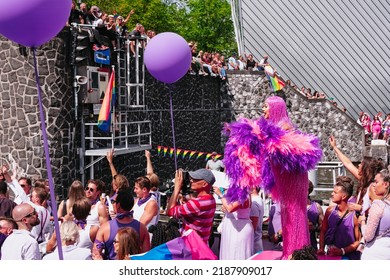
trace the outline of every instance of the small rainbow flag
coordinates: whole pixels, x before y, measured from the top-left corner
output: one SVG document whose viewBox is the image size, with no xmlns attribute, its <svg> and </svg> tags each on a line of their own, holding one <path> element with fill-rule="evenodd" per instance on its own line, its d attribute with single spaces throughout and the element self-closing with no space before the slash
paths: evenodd
<svg viewBox="0 0 390 280">
<path fill-rule="evenodd" d="M 160 155 L 162 147 L 163 146 L 158 146 L 158 155 Z"/>
<path fill-rule="evenodd" d="M 206 156 L 206 161 L 211 157 L 211 153 L 208 153 Z"/>
<path fill-rule="evenodd" d="M 189 151 L 190 150 L 184 150 L 182 156 L 183 159 L 187 154 Z"/>
<path fill-rule="evenodd" d="M 191 151 L 189 157 L 190 160 L 191 158 L 196 152 L 197 151 L 195 151 Z"/>
<path fill-rule="evenodd" d="M 182 150 L 183 149 L 176 149 L 176 155 L 179 156 Z"/>
<path fill-rule="evenodd" d="M 271 87 L 272 87 L 274 92 L 281 90 L 285 85 L 285 83 L 276 76 L 274 77 L 268 76 L 269 82 L 270 80 Z"/>
<path fill-rule="evenodd" d="M 215 156 L 215 159 L 217 159 L 221 157 L 222 155 L 219 154 Z"/>
<path fill-rule="evenodd" d="M 99 113 L 98 122 L 97 127 L 98 125 L 98 129 L 104 132 L 108 132 L 110 131 L 111 123 L 111 116 L 112 108 L 114 107 L 116 98 L 115 87 L 115 72 L 116 71 L 112 70 L 110 78 L 107 87 L 105 91 L 104 97 L 101 108 Z"/>
<path fill-rule="evenodd" d="M 164 147 L 163 149 L 164 153 L 164 157 L 165 156 L 168 150 L 168 147 Z"/>
<path fill-rule="evenodd" d="M 170 156 L 171 158 L 174 152 L 174 148 L 170 148 L 170 153 L 169 151 Z"/>
<path fill-rule="evenodd" d="M 203 152 L 198 152 L 197 160 L 198 159 L 205 153 Z"/>
</svg>

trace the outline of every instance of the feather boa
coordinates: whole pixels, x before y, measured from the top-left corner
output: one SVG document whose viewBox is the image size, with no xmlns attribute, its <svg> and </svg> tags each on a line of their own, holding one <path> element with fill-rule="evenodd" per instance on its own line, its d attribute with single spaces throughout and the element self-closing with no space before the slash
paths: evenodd
<svg viewBox="0 0 390 280">
<path fill-rule="evenodd" d="M 271 166 L 277 166 L 281 172 L 292 172 L 298 174 L 303 173 L 315 168 L 322 156 L 322 151 L 319 145 L 319 140 L 316 136 L 302 133 L 298 130 L 284 130 L 278 126 L 270 124 L 264 117 L 254 121 L 243 118 L 236 122 L 230 124 L 225 127 L 225 133 L 229 138 L 225 146 L 224 159 L 227 174 L 230 179 L 230 187 L 227 193 L 227 199 L 230 201 L 245 201 L 252 187 L 259 186 L 263 188 L 268 192 L 278 197 L 278 191 L 274 189 L 275 181 Z"/>
</svg>

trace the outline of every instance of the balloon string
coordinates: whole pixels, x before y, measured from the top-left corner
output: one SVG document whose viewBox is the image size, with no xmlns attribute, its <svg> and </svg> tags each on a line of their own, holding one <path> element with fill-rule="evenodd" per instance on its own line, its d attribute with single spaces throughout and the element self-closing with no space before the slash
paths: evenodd
<svg viewBox="0 0 390 280">
<path fill-rule="evenodd" d="M 59 257 L 60 260 L 63 260 L 63 255 L 62 246 L 60 234 L 57 211 L 56 212 L 57 207 L 52 174 L 50 158 L 47 136 L 45 119 L 44 115 L 44 111 L 42 103 L 42 99 L 41 88 L 40 88 L 38 72 L 36 56 L 36 49 L 32 48 L 33 51 L 34 65 L 36 81 L 36 84 L 38 92 L 38 99 L 40 114 L 41 127 L 44 144 L 44 149 L 45 153 L 46 163 L 48 178 L 50 190 L 50 194 L 52 205 L 55 228 L 56 238 Z"/>
<path fill-rule="evenodd" d="M 172 100 L 173 94 L 173 90 L 172 85 L 169 85 L 170 104 L 170 108 L 171 122 L 172 132 L 173 142 L 174 154 L 175 170 L 178 170 L 177 163 L 176 145 L 175 140 L 175 134 L 174 123 L 173 108 L 173 104 Z"/>
</svg>

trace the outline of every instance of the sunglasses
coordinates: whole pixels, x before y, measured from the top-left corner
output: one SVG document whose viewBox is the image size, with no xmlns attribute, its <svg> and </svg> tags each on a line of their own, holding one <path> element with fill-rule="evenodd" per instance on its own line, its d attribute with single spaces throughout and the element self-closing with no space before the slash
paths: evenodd
<svg viewBox="0 0 390 280">
<path fill-rule="evenodd" d="M 33 212 L 32 212 L 25 216 L 20 220 L 18 221 L 20 221 L 24 218 L 29 218 L 29 217 L 37 215 L 37 213 L 35 209 L 34 208 Z"/>
<path fill-rule="evenodd" d="M 85 187 L 85 191 L 95 192 L 94 191 L 96 190 L 94 189 L 89 187 Z"/>
</svg>

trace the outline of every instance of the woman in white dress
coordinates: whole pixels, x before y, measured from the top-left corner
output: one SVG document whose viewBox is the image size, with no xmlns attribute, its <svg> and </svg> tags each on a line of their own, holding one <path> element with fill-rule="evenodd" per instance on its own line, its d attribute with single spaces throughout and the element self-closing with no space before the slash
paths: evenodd
<svg viewBox="0 0 390 280">
<path fill-rule="evenodd" d="M 362 260 L 390 260 L 390 174 L 389 170 L 384 169 L 375 176 L 374 186 L 373 186 L 375 194 L 384 197 L 381 199 L 374 200 L 371 206 L 367 224 L 363 233 L 366 242 L 366 246 L 361 257 Z M 365 222 L 363 219 L 363 226 Z"/>
<path fill-rule="evenodd" d="M 224 196 L 221 200 L 225 215 L 222 222 L 221 238 L 219 259 L 224 260 L 243 260 L 247 259 L 253 255 L 254 235 L 254 231 L 250 217 L 251 207 L 251 200 L 249 195 L 247 199 L 243 204 L 238 201 L 231 203 L 230 204 Z M 223 195 L 218 187 L 214 187 L 214 193 L 220 197 Z"/>
</svg>

